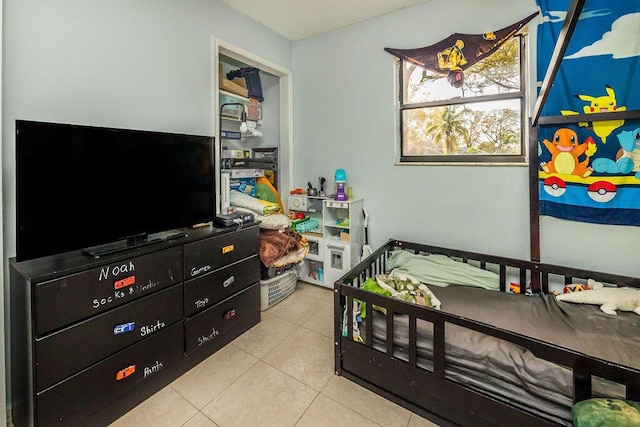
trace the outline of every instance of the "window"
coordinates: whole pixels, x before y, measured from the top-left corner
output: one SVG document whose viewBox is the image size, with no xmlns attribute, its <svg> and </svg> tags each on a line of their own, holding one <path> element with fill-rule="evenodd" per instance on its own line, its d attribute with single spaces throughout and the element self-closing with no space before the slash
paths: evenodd
<svg viewBox="0 0 640 427">
<path fill-rule="evenodd" d="M 505 42 L 496 52 L 465 70 L 462 85 L 455 85 L 449 80 L 460 75 L 447 76 L 424 69 L 408 61 L 400 59 L 398 69 L 400 93 L 399 114 L 400 133 L 399 144 L 399 163 L 524 163 L 525 155 L 523 129 L 525 129 L 525 90 L 524 86 L 525 52 L 524 36 L 517 35 Z"/>
</svg>

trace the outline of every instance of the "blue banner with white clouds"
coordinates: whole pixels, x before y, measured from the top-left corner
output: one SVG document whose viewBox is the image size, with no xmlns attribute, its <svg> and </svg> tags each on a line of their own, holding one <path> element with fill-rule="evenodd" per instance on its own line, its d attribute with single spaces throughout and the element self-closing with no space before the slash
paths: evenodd
<svg viewBox="0 0 640 427">
<path fill-rule="evenodd" d="M 622 120 L 592 121 L 560 126 L 539 126 L 538 139 L 541 214 L 572 220 L 605 224 L 640 225 L 640 120 Z M 578 21 L 541 114 L 542 116 L 569 115 L 640 110 L 640 1 L 613 0 L 587 0 Z M 545 75 L 570 5 L 570 0 L 537 0 L 541 15 L 541 22 L 538 28 L 537 61 L 538 84 L 539 88 Z"/>
</svg>

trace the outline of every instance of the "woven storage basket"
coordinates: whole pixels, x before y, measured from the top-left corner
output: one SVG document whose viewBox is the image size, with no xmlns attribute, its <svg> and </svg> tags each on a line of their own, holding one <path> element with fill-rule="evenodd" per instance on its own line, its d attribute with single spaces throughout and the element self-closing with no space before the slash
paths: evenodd
<svg viewBox="0 0 640 427">
<path fill-rule="evenodd" d="M 261 295 L 261 311 L 266 310 L 281 301 L 292 293 L 293 293 L 296 287 L 298 277 L 297 270 L 288 271 L 272 278 L 260 281 Z"/>
</svg>

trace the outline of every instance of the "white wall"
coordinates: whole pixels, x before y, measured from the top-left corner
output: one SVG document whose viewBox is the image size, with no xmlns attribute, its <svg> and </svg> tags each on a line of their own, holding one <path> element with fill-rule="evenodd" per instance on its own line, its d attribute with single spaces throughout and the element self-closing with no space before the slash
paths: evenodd
<svg viewBox="0 0 640 427">
<path fill-rule="evenodd" d="M 15 119 L 21 119 L 211 135 L 214 124 L 212 112 L 211 61 L 211 34 L 286 68 L 291 69 L 291 43 L 260 24 L 241 15 L 216 0 L 55 0 L 4 0 L 4 31 L 2 153 L 4 250 L 7 257 L 15 256 Z M 8 292 L 5 288 L 6 307 L 10 304 Z M 44 206 L 43 215 L 54 207 Z M 68 232 L 87 232 L 81 229 Z"/>
<path fill-rule="evenodd" d="M 529 203 L 528 168 L 520 166 L 394 166 L 395 140 L 397 129 L 394 105 L 396 76 L 393 56 L 383 51 L 384 47 L 408 48 L 431 45 L 454 32 L 479 33 L 500 29 L 537 11 L 534 0 L 468 0 L 454 4 L 449 0 L 433 0 L 426 3 L 293 44 L 295 125 L 294 185 L 304 187 L 308 180 L 315 182 L 320 174 L 332 178 L 336 167 L 346 168 L 348 184 L 353 186 L 355 195 L 364 197 L 370 217 L 369 241 L 374 248 L 393 238 L 529 259 Z M 638 274 L 637 258 L 631 251 L 640 236 L 639 227 L 597 226 L 542 218 L 542 261 L 628 274 Z M 535 58 L 535 24 L 530 39 L 532 58 Z M 535 97 L 535 80 L 530 88 Z"/>
<path fill-rule="evenodd" d="M 294 181 L 300 185 L 319 174 L 332 175 L 338 166 L 346 169 L 348 182 L 356 195 L 364 197 L 370 216 L 370 241 L 376 247 L 389 237 L 528 258 L 528 179 L 526 167 L 446 166 L 394 166 L 396 128 L 394 102 L 397 97 L 394 57 L 384 51 L 384 47 L 408 48 L 430 45 L 455 32 L 479 33 L 502 28 L 536 11 L 533 1 L 522 1 L 516 4 L 508 0 L 477 3 L 470 0 L 453 8 L 449 0 L 433 0 L 422 5 L 399 11 L 324 35 L 294 43 L 294 83 L 296 156 L 294 160 Z"/>
</svg>

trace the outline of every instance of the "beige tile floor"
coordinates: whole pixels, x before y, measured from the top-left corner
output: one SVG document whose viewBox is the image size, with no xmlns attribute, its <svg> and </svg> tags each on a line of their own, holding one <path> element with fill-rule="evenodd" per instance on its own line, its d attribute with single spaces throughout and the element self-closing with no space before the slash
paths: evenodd
<svg viewBox="0 0 640 427">
<path fill-rule="evenodd" d="M 113 423 L 112 427 L 181 426 L 187 427 L 274 426 L 341 426 L 438 427 L 429 421 L 345 379 L 334 374 L 333 323 L 333 292 L 328 289 L 300 282 L 293 294 L 262 313 L 261 322 Z"/>
</svg>

